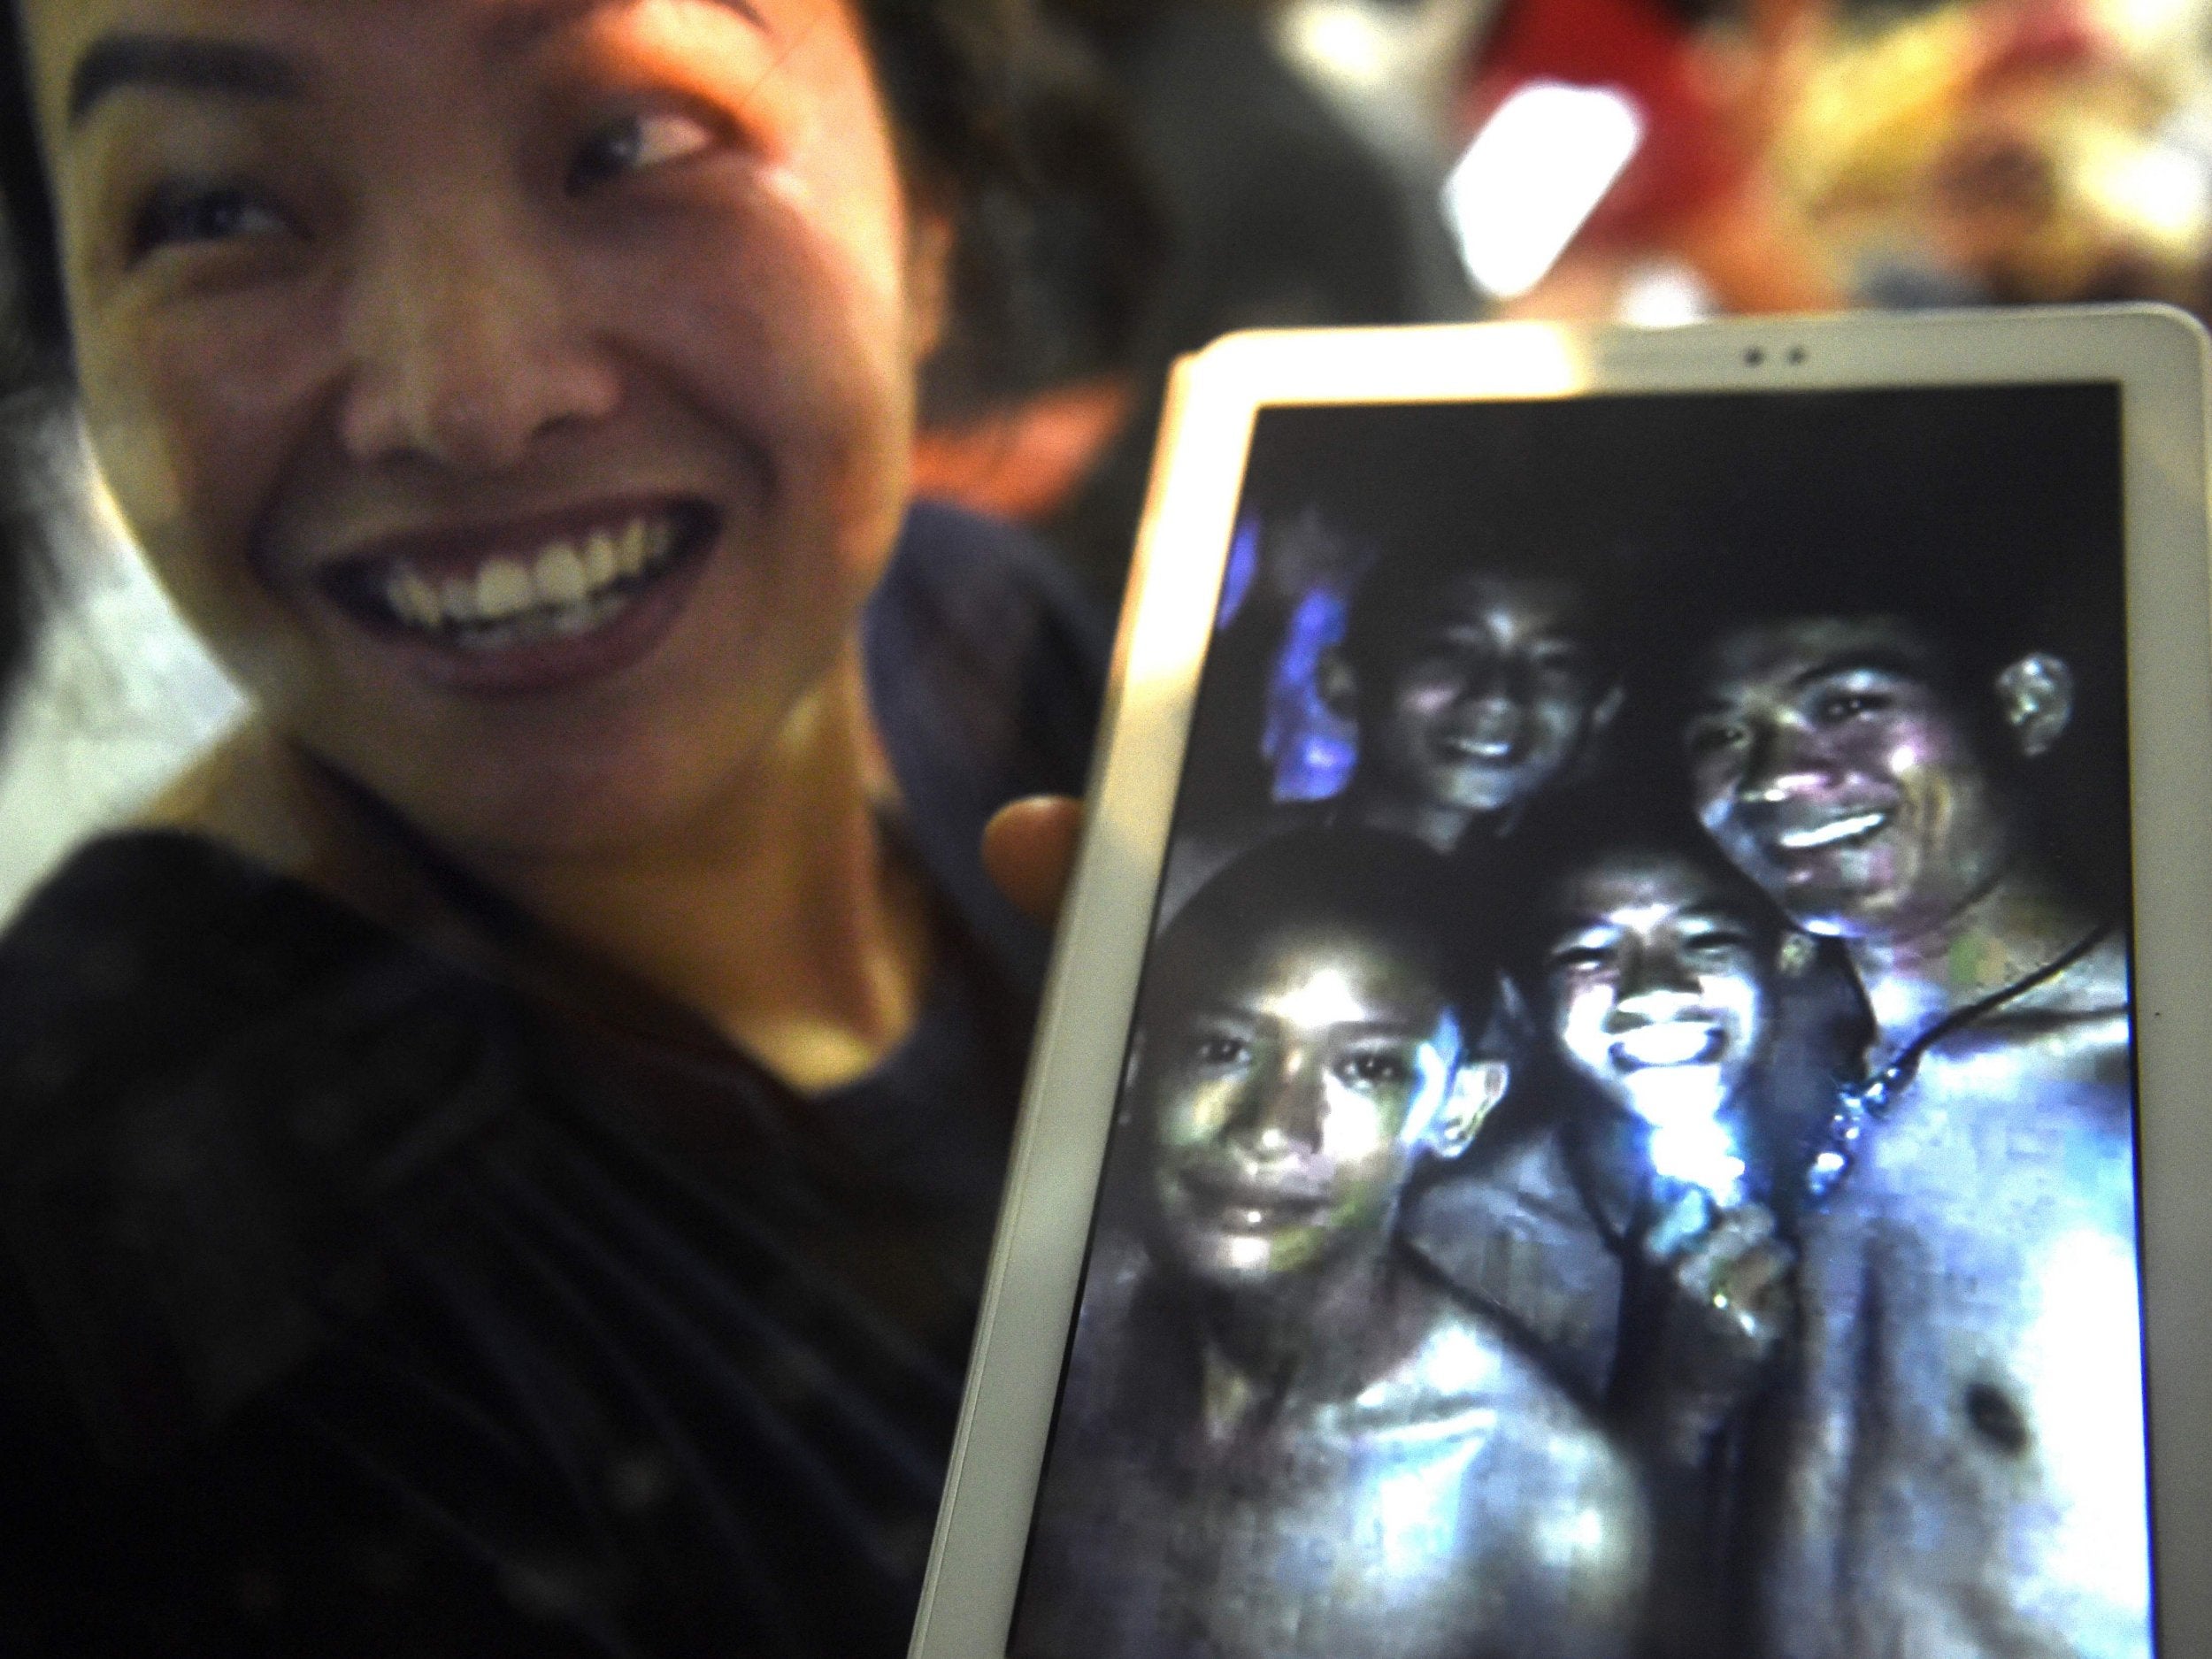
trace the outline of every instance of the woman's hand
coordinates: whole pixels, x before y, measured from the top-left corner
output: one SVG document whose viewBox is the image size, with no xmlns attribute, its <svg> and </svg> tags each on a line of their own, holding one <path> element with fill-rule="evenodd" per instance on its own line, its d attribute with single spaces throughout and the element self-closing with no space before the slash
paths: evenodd
<svg viewBox="0 0 2212 1659">
<path fill-rule="evenodd" d="M 1083 820 L 1082 801 L 1071 796 L 1041 795 L 1019 799 L 1002 808 L 987 825 L 982 840 L 982 859 L 987 871 L 1003 893 L 1024 912 L 1048 928 L 1056 922 L 1071 872 Z"/>
</svg>

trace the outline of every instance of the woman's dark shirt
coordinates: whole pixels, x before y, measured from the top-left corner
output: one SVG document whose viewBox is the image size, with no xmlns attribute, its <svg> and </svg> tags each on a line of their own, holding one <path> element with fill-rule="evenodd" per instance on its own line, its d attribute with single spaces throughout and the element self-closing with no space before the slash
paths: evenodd
<svg viewBox="0 0 2212 1659">
<path fill-rule="evenodd" d="M 976 519 L 919 508 L 865 623 L 870 687 L 904 804 L 895 832 L 933 883 L 941 924 L 927 1006 L 910 1040 L 875 1073 L 825 1096 L 803 1100 L 677 1010 L 638 1007 L 610 1021 L 517 991 L 198 839 L 147 832 L 95 843 L 38 895 L 0 947 L 0 1317 L 7 1319 L 0 1478 L 0 1653 L 895 1655 L 904 1648 L 952 1430 L 1047 941 L 991 888 L 976 852 L 988 811 L 1020 793 L 1080 790 L 1097 692 L 1101 641 L 1023 544 Z"/>
</svg>

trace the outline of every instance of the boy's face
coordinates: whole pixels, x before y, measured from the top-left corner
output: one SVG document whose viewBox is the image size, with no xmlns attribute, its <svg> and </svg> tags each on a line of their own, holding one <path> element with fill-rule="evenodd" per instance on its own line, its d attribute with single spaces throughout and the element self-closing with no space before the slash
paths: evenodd
<svg viewBox="0 0 2212 1659">
<path fill-rule="evenodd" d="M 1250 1288 L 1302 1272 L 1386 1235 L 1406 1174 L 1424 1141 L 1448 1136 L 1463 1062 L 1460 1026 L 1441 990 L 1378 939 L 1333 928 L 1286 928 L 1237 951 L 1145 1033 L 1138 1107 L 1150 1134 L 1156 1243 L 1179 1268 L 1202 1282 Z"/>
<path fill-rule="evenodd" d="M 1809 618 L 1747 626 L 1724 638 L 1709 658 L 1701 707 L 1686 730 L 1695 806 L 1723 852 L 1808 929 L 1848 936 L 1870 930 L 1909 933 L 1939 923 L 1989 887 L 2011 849 L 2005 818 L 1964 711 L 1944 688 L 1923 640 L 1901 623 L 1877 617 Z"/>
<path fill-rule="evenodd" d="M 66 290 L 89 432 L 126 519 L 189 619 L 277 725 L 449 846 L 522 854 L 595 849 L 695 815 L 725 796 L 838 657 L 903 513 L 915 364 L 935 328 L 934 222 L 912 220 L 856 15 L 833 0 L 19 0 L 60 226 Z"/>
<path fill-rule="evenodd" d="M 1568 583 L 1474 574 L 1447 583 L 1419 617 L 1388 678 L 1377 715 L 1376 758 L 1387 785 L 1425 803 L 1485 815 L 1522 805 L 1566 772 L 1609 701 L 1609 687 L 1589 647 L 1578 595 Z"/>
<path fill-rule="evenodd" d="M 1550 907 L 1555 924 L 1544 962 L 1552 1032 L 1562 1056 L 1609 1102 L 1659 1131 L 1710 1120 L 1727 1104 L 1764 1052 L 1771 1027 L 1770 963 L 1761 931 L 1742 917 L 1740 899 L 1687 859 L 1663 853 L 1620 852 L 1602 857 L 1562 883 Z"/>
</svg>

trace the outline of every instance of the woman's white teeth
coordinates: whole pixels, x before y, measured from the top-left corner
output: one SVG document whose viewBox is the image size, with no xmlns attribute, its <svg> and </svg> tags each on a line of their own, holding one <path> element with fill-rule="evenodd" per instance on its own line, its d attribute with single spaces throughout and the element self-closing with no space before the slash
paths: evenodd
<svg viewBox="0 0 2212 1659">
<path fill-rule="evenodd" d="M 411 568 L 403 566 L 388 586 L 387 597 L 392 609 L 402 619 L 422 626 L 436 626 L 443 608 L 438 590 Z"/>
<path fill-rule="evenodd" d="M 603 531 L 594 533 L 587 538 L 583 551 L 579 560 L 587 589 L 605 586 L 618 578 L 622 569 L 615 538 Z"/>
<path fill-rule="evenodd" d="M 435 631 L 464 629 L 463 642 L 512 643 L 526 623 L 529 634 L 569 634 L 599 624 L 622 607 L 627 595 L 608 592 L 620 582 L 638 578 L 664 560 L 677 541 L 674 526 L 666 519 L 639 518 L 618 530 L 595 530 L 579 541 L 551 542 L 531 559 L 494 557 L 482 564 L 472 576 L 453 576 L 434 583 L 407 565 L 399 565 L 386 580 L 383 596 L 393 616 L 411 627 Z M 500 637 L 473 638 L 490 628 Z"/>
<path fill-rule="evenodd" d="M 536 594 L 550 603 L 565 606 L 579 603 L 588 596 L 591 587 L 584 558 L 565 543 L 541 555 L 533 575 Z"/>
<path fill-rule="evenodd" d="M 495 558 L 486 563 L 478 575 L 475 600 L 478 615 L 482 620 L 499 621 L 535 607 L 540 601 L 532 572 L 515 561 Z"/>
</svg>

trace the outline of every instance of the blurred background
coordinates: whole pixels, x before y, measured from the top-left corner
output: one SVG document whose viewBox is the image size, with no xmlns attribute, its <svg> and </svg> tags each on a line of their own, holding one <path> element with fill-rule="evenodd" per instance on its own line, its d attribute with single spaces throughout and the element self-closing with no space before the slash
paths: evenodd
<svg viewBox="0 0 2212 1659">
<path fill-rule="evenodd" d="M 1027 314 L 1058 342 L 1048 353 L 960 352 L 932 387 L 917 463 L 922 490 L 1029 523 L 1102 603 L 1119 596 L 1170 363 L 1235 327 L 1534 318 L 1665 326 L 1738 313 L 2154 298 L 2206 312 L 2212 213 L 2212 0 L 1988 0 L 1928 6 L 1809 0 L 1047 0 L 1052 24 L 1122 107 L 1141 189 L 1069 188 L 1033 229 Z M 40 512 L 58 529 L 31 674 L 11 712 L 0 789 L 0 914 L 87 829 L 120 819 L 239 715 L 238 697 L 180 628 L 105 511 L 66 419 L 32 412 Z M 1271 637 L 1306 649 L 1327 618 L 1296 619 L 1301 606 L 1349 585 L 1360 555 L 1312 525 L 1289 524 L 1240 551 L 1233 599 L 1285 613 Z"/>
</svg>

